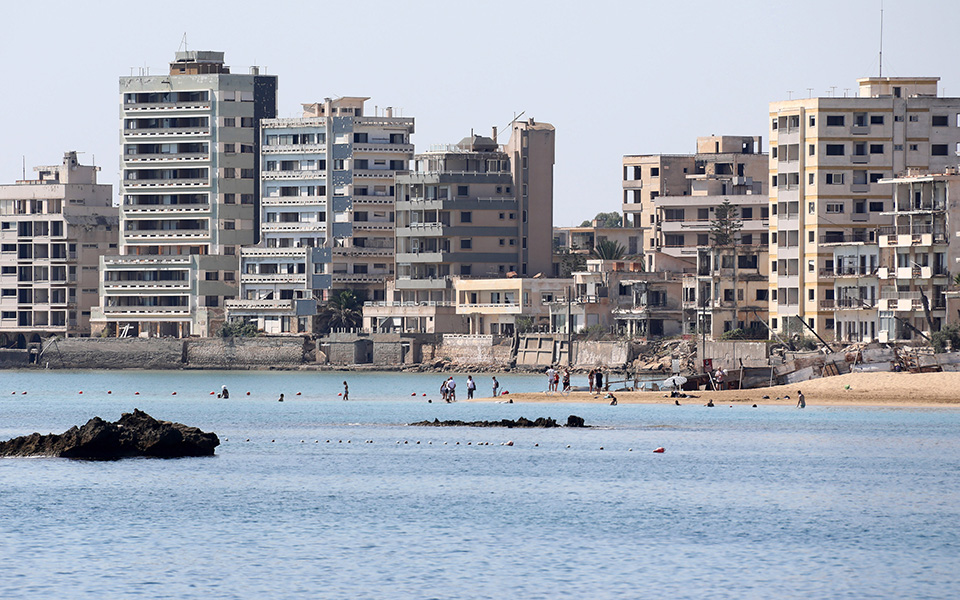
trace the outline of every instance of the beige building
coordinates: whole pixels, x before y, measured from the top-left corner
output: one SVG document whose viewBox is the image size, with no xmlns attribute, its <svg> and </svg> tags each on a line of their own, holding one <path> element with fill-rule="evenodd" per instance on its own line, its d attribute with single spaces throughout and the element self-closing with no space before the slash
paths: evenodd
<svg viewBox="0 0 960 600">
<path fill-rule="evenodd" d="M 99 167 L 80 165 L 76 152 L 66 152 L 61 165 L 35 167 L 38 178 L 0 186 L 0 347 L 24 347 L 49 335 L 70 336 L 90 335 L 90 310 L 98 304 L 98 263 L 101 255 L 116 252 L 119 226 L 118 209 L 112 206 L 112 186 L 96 183 Z"/>
<path fill-rule="evenodd" d="M 812 98 L 773 102 L 770 106 L 770 188 L 771 238 L 770 325 L 775 331 L 795 333 L 805 330 L 804 323 L 826 338 L 845 337 L 837 332 L 837 247 L 863 245 L 859 254 L 840 253 L 855 258 L 859 273 L 868 270 L 873 246 L 878 243 L 876 229 L 893 226 L 893 188 L 879 182 L 915 169 L 925 172 L 941 172 L 956 162 L 955 154 L 960 137 L 957 115 L 960 111 L 960 98 L 938 98 L 938 77 L 860 79 L 857 98 Z M 871 301 L 869 277 L 862 285 L 851 280 L 851 288 L 856 286 L 856 301 Z M 868 324 L 863 335 L 873 337 Z M 862 326 L 856 324 L 858 337 Z"/>
<path fill-rule="evenodd" d="M 397 175 L 395 283 L 384 301 L 368 302 L 365 307 L 365 326 L 378 331 L 397 329 L 416 333 L 410 326 L 426 326 L 419 332 L 451 333 L 437 329 L 442 323 L 461 331 L 460 323 L 450 318 L 449 307 L 456 305 L 454 282 L 459 279 L 546 275 L 552 274 L 552 209 L 554 146 L 554 127 L 531 120 L 512 123 L 510 141 L 504 147 L 496 142 L 496 128 L 491 137 L 471 135 L 455 145 L 435 147 L 414 157 L 414 171 Z"/>
<path fill-rule="evenodd" d="M 472 334 L 509 336 L 517 332 L 521 320 L 525 320 L 527 327 L 537 331 L 548 331 L 550 327 L 550 304 L 557 298 L 565 296 L 574 283 L 573 279 L 526 278 L 514 277 L 487 279 L 456 279 L 454 283 L 456 314 L 464 316 L 468 319 L 469 328 L 467 333 Z"/>
<path fill-rule="evenodd" d="M 642 235 L 642 230 L 620 227 L 598 227 L 595 219 L 590 226 L 553 227 L 554 252 L 569 252 L 589 255 L 592 249 L 598 244 L 608 241 L 615 242 L 624 248 L 626 256 L 635 256 L 643 252 Z"/>
<path fill-rule="evenodd" d="M 395 175 L 407 170 L 414 151 L 410 137 L 414 130 L 414 118 L 394 116 L 390 107 L 375 115 L 366 114 L 364 97 L 343 97 L 303 106 L 302 118 L 266 119 L 261 122 L 261 240 L 259 245 L 241 248 L 240 299 L 226 302 L 229 316 L 255 322 L 259 329 L 275 334 L 312 332 L 318 306 L 333 292 L 352 290 L 358 298 L 380 303 L 385 300 L 385 283 L 393 277 Z"/>
<path fill-rule="evenodd" d="M 760 153 L 762 141 L 761 137 L 729 136 L 708 136 L 697 138 L 697 153 L 692 155 L 629 155 L 623 157 L 623 224 L 625 228 L 646 230 L 644 251 L 648 271 L 663 268 L 654 262 L 658 251 L 676 258 L 684 257 L 693 262 L 696 256 L 696 247 L 708 243 L 710 208 L 719 202 L 712 202 L 707 198 L 735 197 L 764 195 L 767 163 L 766 155 Z M 663 220 L 658 220 L 657 201 L 668 197 L 671 212 L 663 214 Z M 690 200 L 690 215 L 686 214 L 686 198 L 699 195 L 698 201 Z M 688 227 L 696 221 L 697 227 Z M 701 208 L 709 209 L 705 215 Z"/>
<path fill-rule="evenodd" d="M 222 52 L 178 51 L 167 75 L 120 77 L 122 169 L 119 252 L 101 257 L 100 305 L 91 312 L 94 331 L 106 330 L 108 335 L 202 336 L 215 335 L 224 318 L 224 304 L 238 295 L 239 248 L 257 242 L 260 229 L 258 174 L 260 169 L 259 120 L 276 116 L 276 76 L 260 75 L 255 66 L 249 74 L 232 74 L 224 62 Z"/>
</svg>

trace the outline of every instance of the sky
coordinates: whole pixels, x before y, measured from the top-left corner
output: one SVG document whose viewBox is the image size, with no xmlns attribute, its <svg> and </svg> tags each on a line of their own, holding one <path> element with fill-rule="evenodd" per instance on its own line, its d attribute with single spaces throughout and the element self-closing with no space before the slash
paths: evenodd
<svg viewBox="0 0 960 600">
<path fill-rule="evenodd" d="M 494 125 L 503 133 L 516 114 L 556 126 L 554 226 L 576 225 L 600 212 L 621 211 L 621 157 L 626 154 L 692 153 L 700 135 L 762 135 L 766 152 L 768 103 L 793 97 L 856 94 L 856 78 L 879 74 L 881 0 L 622 1 L 482 1 L 246 2 L 84 2 L 53 0 L 44 3 L 8 0 L 0 10 L 0 55 L 7 70 L 0 99 L 0 183 L 21 179 L 24 162 L 30 179 L 35 165 L 60 164 L 64 150 L 79 150 L 82 163 L 101 165 L 100 182 L 117 185 L 119 178 L 119 78 L 148 66 L 151 74 L 163 74 L 185 37 L 188 49 L 224 51 L 226 63 L 238 74 L 255 64 L 278 78 L 278 115 L 284 117 L 300 116 L 300 104 L 338 96 L 369 96 L 368 108 L 392 106 L 417 120 L 414 141 L 419 152 L 434 144 L 455 143 L 473 131 L 487 136 Z M 941 94 L 960 97 L 960 64 L 954 39 L 960 25 L 957 0 L 884 0 L 883 5 L 883 75 L 941 77 Z"/>
</svg>

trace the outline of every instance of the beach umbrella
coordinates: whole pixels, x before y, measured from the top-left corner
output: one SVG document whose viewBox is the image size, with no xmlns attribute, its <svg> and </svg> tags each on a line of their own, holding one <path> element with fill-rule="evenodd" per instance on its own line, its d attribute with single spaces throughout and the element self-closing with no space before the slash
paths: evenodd
<svg viewBox="0 0 960 600">
<path fill-rule="evenodd" d="M 687 382 L 687 378 L 681 375 L 675 375 L 664 380 L 661 385 L 661 389 L 670 388 L 678 389 L 682 385 Z"/>
</svg>

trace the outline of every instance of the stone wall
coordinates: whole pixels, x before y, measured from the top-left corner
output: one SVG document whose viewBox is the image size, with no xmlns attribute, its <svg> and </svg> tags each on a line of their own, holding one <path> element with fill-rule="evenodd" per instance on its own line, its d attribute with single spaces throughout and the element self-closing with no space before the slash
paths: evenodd
<svg viewBox="0 0 960 600">
<path fill-rule="evenodd" d="M 742 341 L 707 341 L 705 351 L 701 351 L 700 344 L 698 339 L 698 356 L 712 359 L 713 369 L 720 368 L 732 370 L 741 368 L 741 359 L 743 367 L 763 367 L 769 364 L 768 344 L 764 342 Z"/>
<path fill-rule="evenodd" d="M 29 353 L 27 350 L 15 349 L 0 349 L 0 368 L 24 368 L 30 366 L 29 359 Z"/>
<path fill-rule="evenodd" d="M 147 369 L 176 369 L 184 367 L 185 348 L 186 340 L 171 338 L 67 338 L 48 344 L 44 353 L 40 359 L 40 366 L 48 366 L 52 369 L 124 369 L 128 368 Z"/>
<path fill-rule="evenodd" d="M 298 366 L 304 363 L 304 339 L 300 337 L 277 336 L 273 337 L 238 338 L 202 338 L 186 340 L 186 362 L 189 367 L 221 369 L 238 368 L 252 368 L 274 366 Z"/>
<path fill-rule="evenodd" d="M 490 335 L 444 335 L 442 343 L 436 351 L 437 358 L 449 358 L 453 363 L 479 367 L 501 367 L 509 365 L 513 359 L 511 343 L 509 339 L 502 340 Z"/>
<path fill-rule="evenodd" d="M 634 358 L 630 356 L 630 344 L 619 341 L 578 341 L 574 344 L 574 360 L 573 365 L 578 368 L 585 368 L 601 366 L 609 368 L 622 368 Z"/>
</svg>

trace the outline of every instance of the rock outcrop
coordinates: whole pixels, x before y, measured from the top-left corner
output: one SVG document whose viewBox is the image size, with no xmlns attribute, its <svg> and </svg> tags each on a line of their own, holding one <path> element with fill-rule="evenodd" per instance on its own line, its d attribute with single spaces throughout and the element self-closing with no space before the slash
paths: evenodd
<svg viewBox="0 0 960 600">
<path fill-rule="evenodd" d="M 135 409 L 133 413 L 124 413 L 118 421 L 111 423 L 95 416 L 80 428 L 75 426 L 62 434 L 42 435 L 35 433 L 0 443 L 0 457 L 16 457 L 45 456 L 92 460 L 110 460 L 132 457 L 178 458 L 183 457 L 211 456 L 220 442 L 217 434 L 204 432 L 195 427 L 155 419 L 142 411 Z"/>
<path fill-rule="evenodd" d="M 411 426 L 457 427 L 492 427 L 515 428 L 553 428 L 561 426 L 554 419 L 541 417 L 532 421 L 523 417 L 521 417 L 516 420 L 505 419 L 497 421 L 472 421 L 450 420 L 440 421 L 439 419 L 423 421 L 409 424 Z M 572 427 L 583 427 L 583 419 L 570 414 L 568 419 L 567 426 Z"/>
</svg>

